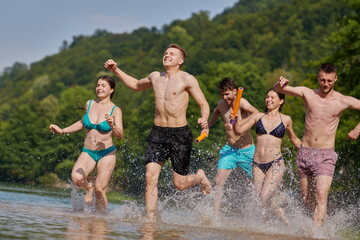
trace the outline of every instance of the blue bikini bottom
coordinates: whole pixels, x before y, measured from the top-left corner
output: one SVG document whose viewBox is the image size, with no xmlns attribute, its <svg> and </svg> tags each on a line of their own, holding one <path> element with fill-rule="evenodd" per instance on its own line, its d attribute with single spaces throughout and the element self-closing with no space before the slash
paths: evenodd
<svg viewBox="0 0 360 240">
<path fill-rule="evenodd" d="M 105 156 L 112 152 L 112 151 L 116 150 L 116 147 L 114 145 L 110 147 L 102 150 L 98 150 L 98 151 L 88 149 L 83 147 L 82 150 L 84 152 L 88 153 L 90 156 L 96 163 Z"/>
</svg>

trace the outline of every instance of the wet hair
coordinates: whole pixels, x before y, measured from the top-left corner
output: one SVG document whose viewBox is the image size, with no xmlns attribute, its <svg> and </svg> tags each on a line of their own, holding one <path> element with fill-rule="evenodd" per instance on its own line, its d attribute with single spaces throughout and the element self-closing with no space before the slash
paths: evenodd
<svg viewBox="0 0 360 240">
<path fill-rule="evenodd" d="M 218 85 L 218 89 L 220 93 L 224 91 L 237 89 L 237 87 L 233 79 L 229 78 L 230 77 L 227 77 L 223 78 L 221 82 Z"/>
<path fill-rule="evenodd" d="M 180 51 L 182 54 L 184 61 L 187 54 L 185 50 L 177 44 L 171 43 L 173 44 L 170 44 L 167 48 L 167 49 L 170 48 L 175 48 L 179 50 L 180 50 Z"/>
<path fill-rule="evenodd" d="M 271 88 L 266 92 L 266 96 L 270 91 L 275 91 L 273 92 L 277 93 L 278 96 L 280 100 L 284 100 L 282 104 L 281 104 L 279 108 L 279 112 L 281 112 L 282 108 L 285 103 L 285 94 L 277 92 L 274 88 Z M 269 109 L 265 108 L 265 112 L 268 112 L 268 110 Z"/>
<path fill-rule="evenodd" d="M 330 63 L 324 63 L 322 64 L 321 64 L 319 68 L 319 72 L 331 73 L 335 73 L 336 75 L 337 71 L 337 68 L 334 64 Z"/>
<path fill-rule="evenodd" d="M 115 81 L 113 78 L 108 75 L 104 75 L 99 77 L 98 76 L 97 81 L 101 79 L 107 81 L 107 82 L 112 90 L 113 88 L 114 90 L 111 94 L 110 97 L 111 100 L 115 92 Z"/>
</svg>

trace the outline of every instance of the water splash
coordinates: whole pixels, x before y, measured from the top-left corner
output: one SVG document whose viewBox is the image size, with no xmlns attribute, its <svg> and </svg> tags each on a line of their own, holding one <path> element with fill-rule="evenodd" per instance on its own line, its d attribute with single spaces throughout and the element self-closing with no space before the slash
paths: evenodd
<svg viewBox="0 0 360 240">
<path fill-rule="evenodd" d="M 350 205 L 342 206 L 336 209 L 329 209 L 329 215 L 323 227 L 314 227 L 311 216 L 304 207 L 301 200 L 301 196 L 298 191 L 297 182 L 293 182 L 291 188 L 286 183 L 279 189 L 273 197 L 272 201 L 284 209 L 286 217 L 290 222 L 289 226 L 285 225 L 283 221 L 274 215 L 269 218 L 265 218 L 264 211 L 259 201 L 250 184 L 246 181 L 246 177 L 238 172 L 234 172 L 230 177 L 227 182 L 224 189 L 224 196 L 222 206 L 222 213 L 220 217 L 215 217 L 213 205 L 214 201 L 214 193 L 205 196 L 200 193 L 197 187 L 183 191 L 178 191 L 170 184 L 167 192 L 160 195 L 158 206 L 159 224 L 166 224 L 225 231 L 238 232 L 244 232 L 254 234 L 262 234 L 268 236 L 288 236 L 295 239 L 299 238 L 332 239 L 340 240 L 347 239 L 357 239 L 355 238 L 348 238 L 346 234 L 354 235 L 359 233 L 356 217 L 360 214 L 359 202 L 351 206 Z M 132 201 L 124 204 L 112 211 L 112 215 L 125 221 L 147 221 L 144 217 L 144 208 L 143 204 Z"/>
<path fill-rule="evenodd" d="M 252 189 L 252 184 L 247 181 L 245 175 L 238 169 L 232 172 L 224 187 L 224 194 L 222 206 L 222 213 L 220 217 L 215 217 L 213 205 L 214 201 L 214 193 L 206 196 L 202 195 L 197 187 L 183 191 L 177 191 L 172 184 L 171 166 L 164 167 L 159 180 L 159 198 L 158 205 L 159 225 L 166 224 L 209 229 L 216 231 L 246 232 L 268 236 L 284 236 L 278 239 L 286 239 L 290 238 L 299 239 L 309 238 L 322 239 L 334 239 L 338 240 L 349 239 L 355 239 L 360 233 L 359 227 L 360 203 L 358 199 L 349 201 L 355 197 L 343 196 L 332 198 L 333 192 L 329 194 L 329 214 L 323 227 L 314 227 L 311 215 L 303 205 L 294 162 L 295 154 L 288 148 L 284 148 L 283 154 L 287 168 L 282 186 L 278 189 L 272 199 L 274 203 L 284 209 L 286 218 L 291 222 L 289 226 L 285 225 L 283 221 L 275 216 L 265 218 L 263 209 L 256 195 Z M 144 204 L 131 201 L 116 207 L 110 212 L 114 218 L 126 221 L 135 221 L 146 222 Z M 217 155 L 200 149 L 195 149 L 199 159 L 192 162 L 193 169 L 197 169 L 206 165 L 205 169 L 210 181 L 214 182 Z M 213 161 L 211 166 L 204 164 Z"/>
<path fill-rule="evenodd" d="M 80 193 L 78 189 L 72 183 L 71 200 L 72 206 L 72 210 L 75 212 L 80 212 L 84 211 L 84 194 Z"/>
</svg>

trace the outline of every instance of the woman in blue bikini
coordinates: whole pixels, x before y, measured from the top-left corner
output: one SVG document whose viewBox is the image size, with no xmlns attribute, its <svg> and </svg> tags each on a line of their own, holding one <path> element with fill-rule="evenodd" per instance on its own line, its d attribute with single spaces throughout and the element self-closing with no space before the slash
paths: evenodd
<svg viewBox="0 0 360 240">
<path fill-rule="evenodd" d="M 108 203 L 106 191 L 110 178 L 115 167 L 116 159 L 115 153 L 116 149 L 112 140 L 112 133 L 118 139 L 123 138 L 122 110 L 110 101 L 115 91 L 115 83 L 114 79 L 106 75 L 98 78 L 96 88 L 97 100 L 87 100 L 85 107 L 86 112 L 82 119 L 67 127 L 61 128 L 54 124 L 50 124 L 50 131 L 59 134 L 66 134 L 78 131 L 84 128 L 86 129 L 86 135 L 82 151 L 75 164 L 72 171 L 72 180 L 78 187 L 86 189 L 85 202 L 91 205 L 93 193 L 95 190 L 96 206 L 96 211 L 102 214 L 106 210 Z M 88 176 L 94 169 L 96 165 L 97 174 L 94 186 L 87 179 Z"/>
<path fill-rule="evenodd" d="M 234 126 L 234 132 L 243 133 L 255 125 L 256 135 L 256 148 L 254 156 L 253 165 L 254 185 L 256 193 L 258 193 L 263 205 L 266 209 L 271 210 L 287 224 L 289 223 L 285 217 L 283 209 L 270 200 L 275 191 L 281 182 L 285 171 L 284 159 L 282 156 L 281 149 L 282 139 L 286 132 L 290 141 L 296 148 L 299 148 L 301 143 L 300 139 L 294 133 L 292 120 L 290 116 L 281 113 L 281 109 L 285 101 L 285 95 L 277 92 L 272 88 L 267 91 L 265 102 L 266 106 L 265 113 L 255 113 L 244 119 L 238 121 Z"/>
</svg>

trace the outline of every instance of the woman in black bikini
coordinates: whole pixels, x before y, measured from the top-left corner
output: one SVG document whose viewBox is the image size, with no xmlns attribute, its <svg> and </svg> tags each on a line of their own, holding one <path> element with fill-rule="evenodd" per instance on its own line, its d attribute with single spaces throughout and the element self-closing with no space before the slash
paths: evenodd
<svg viewBox="0 0 360 240">
<path fill-rule="evenodd" d="M 255 113 L 244 119 L 238 121 L 234 126 L 234 132 L 241 134 L 255 125 L 256 133 L 256 148 L 254 156 L 253 165 L 254 185 L 256 193 L 258 193 L 262 203 L 268 210 L 272 210 L 278 216 L 286 223 L 288 223 L 283 210 L 270 200 L 275 191 L 281 182 L 285 171 L 284 158 L 283 160 L 281 150 L 282 139 L 286 132 L 290 141 L 297 148 L 299 148 L 301 143 L 300 139 L 294 133 L 292 120 L 290 116 L 281 113 L 281 109 L 285 101 L 285 95 L 277 92 L 272 88 L 267 91 L 267 94 L 265 100 L 266 108 L 264 113 Z"/>
</svg>

